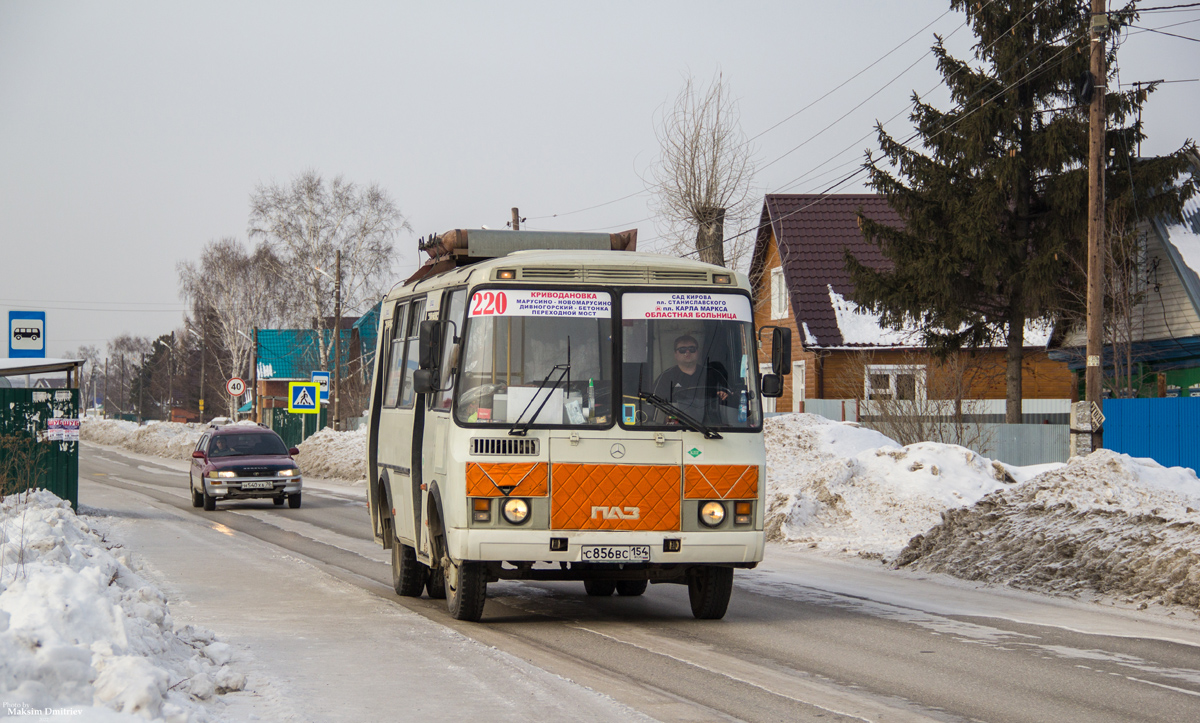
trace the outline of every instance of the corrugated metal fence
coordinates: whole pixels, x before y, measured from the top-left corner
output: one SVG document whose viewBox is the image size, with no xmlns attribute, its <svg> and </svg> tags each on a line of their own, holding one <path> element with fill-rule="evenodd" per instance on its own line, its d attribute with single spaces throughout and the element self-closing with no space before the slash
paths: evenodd
<svg viewBox="0 0 1200 723">
<path fill-rule="evenodd" d="M 0 388 L 0 485 L 6 495 L 29 488 L 45 488 L 78 508 L 78 441 L 54 440 L 50 427 L 50 419 L 78 420 L 79 389 L 44 390 Z"/>
<path fill-rule="evenodd" d="M 1106 417 L 1103 427 L 1103 443 L 1105 448 L 1137 457 L 1148 457 L 1165 466 L 1184 466 L 1200 472 L 1200 398 L 1178 397 L 1174 398 L 1114 399 L 1104 401 L 1103 412 Z"/>
</svg>

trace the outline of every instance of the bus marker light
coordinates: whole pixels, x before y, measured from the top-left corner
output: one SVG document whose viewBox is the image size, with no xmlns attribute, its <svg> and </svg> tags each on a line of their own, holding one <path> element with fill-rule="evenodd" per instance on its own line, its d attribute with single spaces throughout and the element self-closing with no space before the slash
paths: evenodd
<svg viewBox="0 0 1200 723">
<path fill-rule="evenodd" d="M 663 543 L 663 552 L 681 552 L 681 539 L 664 538 Z"/>
<path fill-rule="evenodd" d="M 490 522 L 490 500 L 486 498 L 477 498 L 473 500 L 473 521 L 478 522 Z"/>
<path fill-rule="evenodd" d="M 505 269 L 497 271 L 497 279 L 502 280 L 514 280 L 516 276 L 516 271 L 509 269 Z"/>
<path fill-rule="evenodd" d="M 550 551 L 566 551 L 568 548 L 568 538 L 556 537 L 552 537 L 549 544 Z"/>
</svg>

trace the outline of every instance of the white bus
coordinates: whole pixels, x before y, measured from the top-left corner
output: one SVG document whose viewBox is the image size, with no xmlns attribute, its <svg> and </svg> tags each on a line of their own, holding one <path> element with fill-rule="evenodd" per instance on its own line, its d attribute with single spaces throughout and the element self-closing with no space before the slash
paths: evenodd
<svg viewBox="0 0 1200 723">
<path fill-rule="evenodd" d="M 748 277 L 720 267 L 683 259 L 634 252 L 636 233 L 602 234 L 457 230 L 421 243 L 432 259 L 383 300 L 372 395 L 368 452 L 369 506 L 374 539 L 392 552 L 393 584 L 398 595 L 444 598 L 453 617 L 477 622 L 483 613 L 487 584 L 499 580 L 570 580 L 583 582 L 587 595 L 641 595 L 649 582 L 686 584 L 695 618 L 721 619 L 728 605 L 735 568 L 752 568 L 763 559 L 765 479 L 762 396 L 778 396 L 783 386 L 778 375 L 760 375 Z M 790 370 L 790 331 L 771 326 L 772 370 Z"/>
</svg>

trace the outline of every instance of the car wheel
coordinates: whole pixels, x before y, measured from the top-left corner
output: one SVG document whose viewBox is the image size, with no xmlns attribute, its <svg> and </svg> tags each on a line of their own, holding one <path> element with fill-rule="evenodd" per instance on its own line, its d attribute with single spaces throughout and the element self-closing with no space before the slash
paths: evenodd
<svg viewBox="0 0 1200 723">
<path fill-rule="evenodd" d="M 414 549 L 395 540 L 392 544 L 392 552 L 391 557 L 393 588 L 398 595 L 409 597 L 419 597 L 425 584 L 428 568 L 417 561 Z"/>
<path fill-rule="evenodd" d="M 647 590 L 648 584 L 648 580 L 624 580 L 615 582 L 615 588 L 618 595 L 623 596 L 640 596 Z"/>
<path fill-rule="evenodd" d="M 281 495 L 273 498 L 274 505 L 278 506 L 282 506 L 285 501 L 285 497 Z"/>
<path fill-rule="evenodd" d="M 288 495 L 287 499 L 289 508 L 294 509 L 300 508 L 302 500 L 301 497 L 301 493 L 294 493 L 289 495 Z"/>
<path fill-rule="evenodd" d="M 589 579 L 584 581 L 585 592 L 589 596 L 597 596 L 602 597 L 611 596 L 616 589 L 616 585 L 613 581 Z"/>
<path fill-rule="evenodd" d="M 216 498 L 205 490 L 204 489 L 202 496 L 203 509 L 206 511 L 214 511 L 216 508 Z"/>
<path fill-rule="evenodd" d="M 473 622 L 478 622 L 482 616 L 486 597 L 487 578 L 485 564 L 477 562 L 450 562 L 444 566 L 444 583 L 448 610 L 454 619 Z"/>
<path fill-rule="evenodd" d="M 202 493 L 196 491 L 190 477 L 189 478 L 189 490 L 191 494 L 192 502 L 192 506 L 195 508 L 203 507 L 204 501 Z"/>
<path fill-rule="evenodd" d="M 688 580 L 689 598 L 693 614 L 696 619 L 720 619 L 724 617 L 731 596 L 734 570 L 729 567 L 708 566 L 693 569 Z"/>
</svg>

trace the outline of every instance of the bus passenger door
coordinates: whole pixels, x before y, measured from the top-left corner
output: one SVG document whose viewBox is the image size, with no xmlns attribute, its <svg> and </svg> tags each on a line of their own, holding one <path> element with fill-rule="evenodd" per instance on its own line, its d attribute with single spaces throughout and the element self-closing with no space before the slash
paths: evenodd
<svg viewBox="0 0 1200 723">
<path fill-rule="evenodd" d="M 416 366 L 416 334 L 420 319 L 424 317 L 424 298 L 398 305 L 395 317 L 393 338 L 389 352 L 388 373 L 380 417 L 379 444 L 380 465 L 388 474 L 395 513 L 396 536 L 404 544 L 420 549 L 421 510 L 420 505 L 420 490 L 413 477 L 414 442 L 419 454 L 420 447 L 419 440 L 414 440 L 415 402 L 412 384 L 412 373 Z"/>
</svg>

